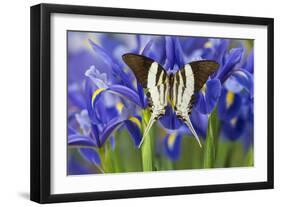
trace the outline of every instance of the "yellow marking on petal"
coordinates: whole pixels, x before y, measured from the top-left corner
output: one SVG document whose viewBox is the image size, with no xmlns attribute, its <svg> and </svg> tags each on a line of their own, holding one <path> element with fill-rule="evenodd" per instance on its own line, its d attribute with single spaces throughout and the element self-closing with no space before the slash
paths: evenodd
<svg viewBox="0 0 281 207">
<path fill-rule="evenodd" d="M 88 39 L 84 39 L 83 41 L 84 47 L 85 45 L 88 49 L 92 49 L 91 45 L 90 44 Z"/>
<path fill-rule="evenodd" d="M 237 118 L 235 117 L 236 118 L 232 118 L 230 122 L 233 127 L 237 122 Z"/>
<path fill-rule="evenodd" d="M 229 91 L 228 90 L 226 97 L 227 108 L 231 106 L 232 105 L 234 101 L 234 97 L 235 97 L 233 92 Z"/>
<path fill-rule="evenodd" d="M 211 41 L 209 41 L 205 43 L 204 46 L 206 48 L 211 48 L 213 45 Z"/>
<path fill-rule="evenodd" d="M 131 116 L 130 115 L 129 120 L 136 124 L 140 129 L 141 127 L 141 123 L 138 118 L 134 117 L 135 116 Z"/>
<path fill-rule="evenodd" d="M 119 102 L 116 104 L 116 107 L 119 113 L 121 113 L 123 108 L 124 108 L 124 107 L 123 103 Z"/>
<path fill-rule="evenodd" d="M 83 43 L 86 47 L 92 51 L 93 51 L 92 45 L 90 44 L 89 40 L 90 40 L 97 45 L 100 45 L 100 41 L 98 37 L 96 35 L 92 34 L 88 34 L 85 38 L 83 42 Z"/>
<path fill-rule="evenodd" d="M 94 102 L 97 95 L 101 93 L 103 91 L 107 89 L 104 88 L 97 88 L 99 89 L 95 90 L 92 96 L 92 106 Z"/>
<path fill-rule="evenodd" d="M 176 138 L 176 133 L 173 133 L 169 135 L 168 140 L 168 147 L 171 148 L 172 148 L 175 142 Z"/>
</svg>

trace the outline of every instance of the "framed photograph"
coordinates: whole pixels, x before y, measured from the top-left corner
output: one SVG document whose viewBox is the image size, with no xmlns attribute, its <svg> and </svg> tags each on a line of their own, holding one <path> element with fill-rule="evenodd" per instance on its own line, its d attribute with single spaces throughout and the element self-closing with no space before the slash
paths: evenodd
<svg viewBox="0 0 281 207">
<path fill-rule="evenodd" d="M 273 19 L 267 18 L 219 15 L 109 8 L 45 4 L 41 4 L 31 7 L 31 200 L 42 203 L 108 199 L 231 191 L 273 188 Z"/>
</svg>

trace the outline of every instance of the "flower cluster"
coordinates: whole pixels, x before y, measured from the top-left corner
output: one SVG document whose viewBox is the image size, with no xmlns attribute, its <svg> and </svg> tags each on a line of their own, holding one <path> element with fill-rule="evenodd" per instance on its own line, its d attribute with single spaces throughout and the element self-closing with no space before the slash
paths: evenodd
<svg viewBox="0 0 281 207">
<path fill-rule="evenodd" d="M 220 136 L 222 140 L 241 140 L 246 150 L 252 144 L 253 134 L 253 53 L 251 41 L 243 40 L 234 40 L 214 38 L 167 36 L 98 33 L 68 32 L 68 146 L 75 149 L 86 162 L 90 162 L 94 166 L 91 172 L 103 172 L 102 160 L 105 159 L 101 152 L 105 144 L 109 142 L 109 147 L 115 149 L 115 135 L 122 131 L 126 131 L 130 136 L 136 148 L 141 141 L 143 129 L 143 112 L 147 107 L 147 101 L 143 89 L 137 81 L 132 72 L 122 60 L 122 55 L 126 53 L 136 53 L 152 58 L 160 64 L 170 73 L 174 73 L 189 62 L 202 59 L 214 60 L 220 64 L 218 71 L 210 77 L 200 92 L 196 96 L 196 102 L 191 115 L 191 121 L 196 131 L 201 138 L 205 139 L 208 125 L 208 118 L 211 112 L 216 111 L 220 124 Z M 175 161 L 179 158 L 181 150 L 181 139 L 187 134 L 191 135 L 189 130 L 176 116 L 172 108 L 168 107 L 165 115 L 157 122 L 162 131 L 157 137 L 157 148 L 164 151 L 169 160 Z M 89 172 L 79 164 L 75 156 L 69 156 L 69 174 L 82 174 Z"/>
</svg>

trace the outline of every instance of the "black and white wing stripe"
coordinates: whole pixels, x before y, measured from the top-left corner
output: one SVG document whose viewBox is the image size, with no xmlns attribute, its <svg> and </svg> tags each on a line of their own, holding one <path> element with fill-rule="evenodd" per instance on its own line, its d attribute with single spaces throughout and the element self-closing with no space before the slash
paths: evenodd
<svg viewBox="0 0 281 207">
<path fill-rule="evenodd" d="M 165 109 L 168 104 L 169 88 L 169 84 L 168 77 L 166 71 L 162 67 L 162 66 L 153 60 L 144 56 L 133 54 L 124 54 L 123 57 L 124 62 L 131 68 L 135 75 L 137 79 L 145 90 L 148 100 L 149 105 L 151 112 L 151 117 L 143 134 L 143 137 L 139 146 L 141 146 L 142 142 L 152 126 L 154 122 L 158 120 L 158 119 L 165 114 Z"/>
<path fill-rule="evenodd" d="M 124 62 L 130 67 L 139 83 L 141 84 L 143 88 L 149 88 L 165 83 L 167 78 L 167 74 L 163 67 L 155 61 L 147 57 L 141 55 L 129 53 L 128 54 L 124 54 L 122 57 Z"/>
<path fill-rule="evenodd" d="M 198 61 L 187 64 L 175 74 L 173 81 L 172 97 L 172 101 L 176 114 L 179 119 L 183 120 L 197 140 L 201 148 L 201 144 L 198 136 L 190 120 L 189 116 L 192 110 L 193 105 L 195 101 L 195 97 L 194 93 L 199 91 L 207 81 L 208 77 L 218 69 L 218 64 L 213 61 L 201 60 L 203 61 Z"/>
</svg>

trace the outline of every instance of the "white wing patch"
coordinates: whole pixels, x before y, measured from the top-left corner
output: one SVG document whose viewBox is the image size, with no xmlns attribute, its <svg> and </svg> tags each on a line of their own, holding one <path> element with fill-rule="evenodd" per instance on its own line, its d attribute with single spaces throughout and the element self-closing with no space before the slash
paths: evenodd
<svg viewBox="0 0 281 207">
<path fill-rule="evenodd" d="M 148 88 L 148 94 L 147 92 L 148 101 L 150 102 L 151 106 L 151 116 L 149 122 L 148 122 L 141 141 L 139 145 L 139 147 L 140 147 L 144 140 L 144 139 L 155 121 L 156 121 L 162 116 L 165 114 L 165 109 L 168 104 L 168 99 L 169 91 L 168 82 L 164 83 L 166 84 L 161 84 L 157 86 L 151 87 L 153 88 Z"/>
<path fill-rule="evenodd" d="M 190 102 L 191 98 L 194 93 L 194 78 L 192 70 L 189 64 L 187 64 L 183 69 L 183 70 L 178 71 L 175 75 L 173 86 L 173 95 L 172 100 L 178 112 L 182 112 L 183 113 L 188 112 L 189 109 L 188 106 Z M 185 81 L 184 79 L 185 76 Z"/>
<path fill-rule="evenodd" d="M 158 64 L 157 62 L 153 62 L 150 67 L 149 69 L 148 76 L 147 84 L 147 88 L 151 88 L 156 86 L 157 84 L 157 76 L 158 68 Z"/>
</svg>

